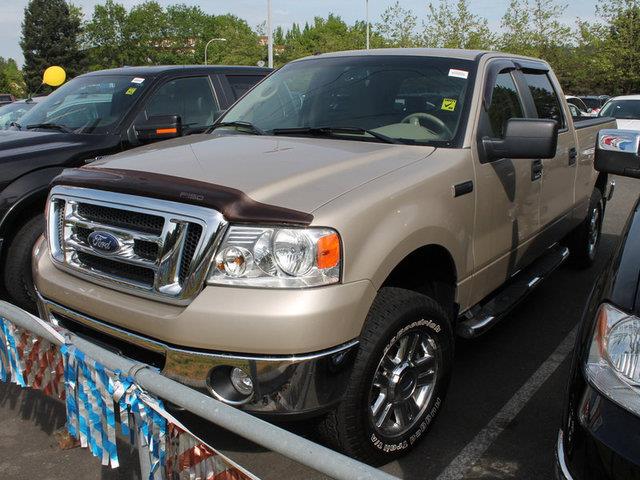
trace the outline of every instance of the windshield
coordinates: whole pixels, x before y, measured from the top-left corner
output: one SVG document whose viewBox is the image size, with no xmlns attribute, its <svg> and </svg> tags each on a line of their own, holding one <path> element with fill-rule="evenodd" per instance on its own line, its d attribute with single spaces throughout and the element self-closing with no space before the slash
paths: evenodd
<svg viewBox="0 0 640 480">
<path fill-rule="evenodd" d="M 362 56 L 311 59 L 290 63 L 266 79 L 243 98 L 223 117 L 221 123 L 248 122 L 259 131 L 269 134 L 292 135 L 305 134 L 299 129 L 335 129 L 335 135 L 355 140 L 378 141 L 383 136 L 405 143 L 438 144 L 451 142 L 461 129 L 464 108 L 468 99 L 474 63 L 470 61 L 428 57 L 402 56 Z M 374 132 L 368 136 L 339 129 L 349 129 Z M 287 128 L 299 131 L 287 132 Z"/>
<path fill-rule="evenodd" d="M 109 133 L 130 109 L 141 95 L 146 83 L 143 78 L 136 78 L 132 76 L 120 76 L 106 75 L 100 76 L 77 77 L 57 90 L 40 103 L 21 119 L 20 124 L 22 128 L 46 128 L 51 125 L 60 126 L 62 130 L 72 131 L 76 133 Z"/>
<path fill-rule="evenodd" d="M 0 130 L 5 130 L 10 127 L 11 123 L 19 121 L 20 118 L 35 105 L 35 103 L 17 102 L 0 107 Z"/>
<path fill-rule="evenodd" d="M 600 116 L 607 117 L 613 117 L 619 119 L 640 119 L 640 100 L 612 100 L 607 103 L 600 112 Z"/>
</svg>

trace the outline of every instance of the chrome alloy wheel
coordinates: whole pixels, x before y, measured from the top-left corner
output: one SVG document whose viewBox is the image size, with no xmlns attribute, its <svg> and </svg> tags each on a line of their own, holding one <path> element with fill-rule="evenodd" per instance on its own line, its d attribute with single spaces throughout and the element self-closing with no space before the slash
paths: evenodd
<svg viewBox="0 0 640 480">
<path fill-rule="evenodd" d="M 396 338 L 386 349 L 374 375 L 369 398 L 369 416 L 374 428 L 378 433 L 390 437 L 402 435 L 413 427 L 419 422 L 428 406 L 434 390 L 440 361 L 437 345 L 428 332 L 421 330 L 412 330 Z"/>
<path fill-rule="evenodd" d="M 595 206 L 590 213 L 588 229 L 588 254 L 590 258 L 594 258 L 599 241 L 601 224 L 600 217 L 601 217 L 600 210 L 599 206 Z"/>
</svg>

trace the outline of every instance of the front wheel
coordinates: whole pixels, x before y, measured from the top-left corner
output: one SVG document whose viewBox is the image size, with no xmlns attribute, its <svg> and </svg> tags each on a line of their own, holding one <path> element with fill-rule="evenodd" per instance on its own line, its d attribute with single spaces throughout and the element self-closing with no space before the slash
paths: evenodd
<svg viewBox="0 0 640 480">
<path fill-rule="evenodd" d="M 406 453 L 423 437 L 442 407 L 451 374 L 453 351 L 453 335 L 446 308 L 425 295 L 399 288 L 382 288 L 378 294 L 370 311 L 361 336 L 359 351 L 347 392 L 336 410 L 328 414 L 321 424 L 321 432 L 327 441 L 351 456 L 375 465 L 386 463 Z"/>
<path fill-rule="evenodd" d="M 36 311 L 36 293 L 33 281 L 31 268 L 32 252 L 34 246 L 39 237 L 43 234 L 45 222 L 43 214 L 39 214 L 26 222 L 20 227 L 9 245 L 6 256 L 3 279 L 5 287 L 14 304 L 30 311 Z"/>
</svg>

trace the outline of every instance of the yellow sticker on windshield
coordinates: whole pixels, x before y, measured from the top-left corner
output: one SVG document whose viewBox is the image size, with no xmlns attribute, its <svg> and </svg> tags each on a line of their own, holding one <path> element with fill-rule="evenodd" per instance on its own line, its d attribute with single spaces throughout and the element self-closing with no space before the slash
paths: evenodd
<svg viewBox="0 0 640 480">
<path fill-rule="evenodd" d="M 455 111 L 456 106 L 457 104 L 457 100 L 448 98 L 444 98 L 442 102 L 441 110 L 450 111 Z"/>
<path fill-rule="evenodd" d="M 133 95 L 137 90 L 137 88 L 131 87 L 125 92 L 125 95 Z"/>
</svg>

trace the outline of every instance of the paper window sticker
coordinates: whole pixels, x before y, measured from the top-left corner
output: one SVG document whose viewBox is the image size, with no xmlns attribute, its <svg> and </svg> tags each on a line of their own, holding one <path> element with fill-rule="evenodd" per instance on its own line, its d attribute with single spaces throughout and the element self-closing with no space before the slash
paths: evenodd
<svg viewBox="0 0 640 480">
<path fill-rule="evenodd" d="M 449 72 L 449 76 L 458 78 L 467 79 L 469 74 L 469 72 L 464 70 L 454 69 L 450 69 Z"/>
<path fill-rule="evenodd" d="M 137 78 L 132 79 L 131 83 L 137 84 L 141 84 L 144 83 L 145 79 L 143 78 L 135 77 Z"/>
<path fill-rule="evenodd" d="M 125 93 L 125 95 L 133 95 L 137 90 L 137 88 L 132 87 L 128 89 L 127 89 Z"/>
<path fill-rule="evenodd" d="M 441 109 L 441 110 L 448 111 L 455 111 L 457 103 L 457 100 L 448 98 L 444 98 L 442 102 Z"/>
</svg>

